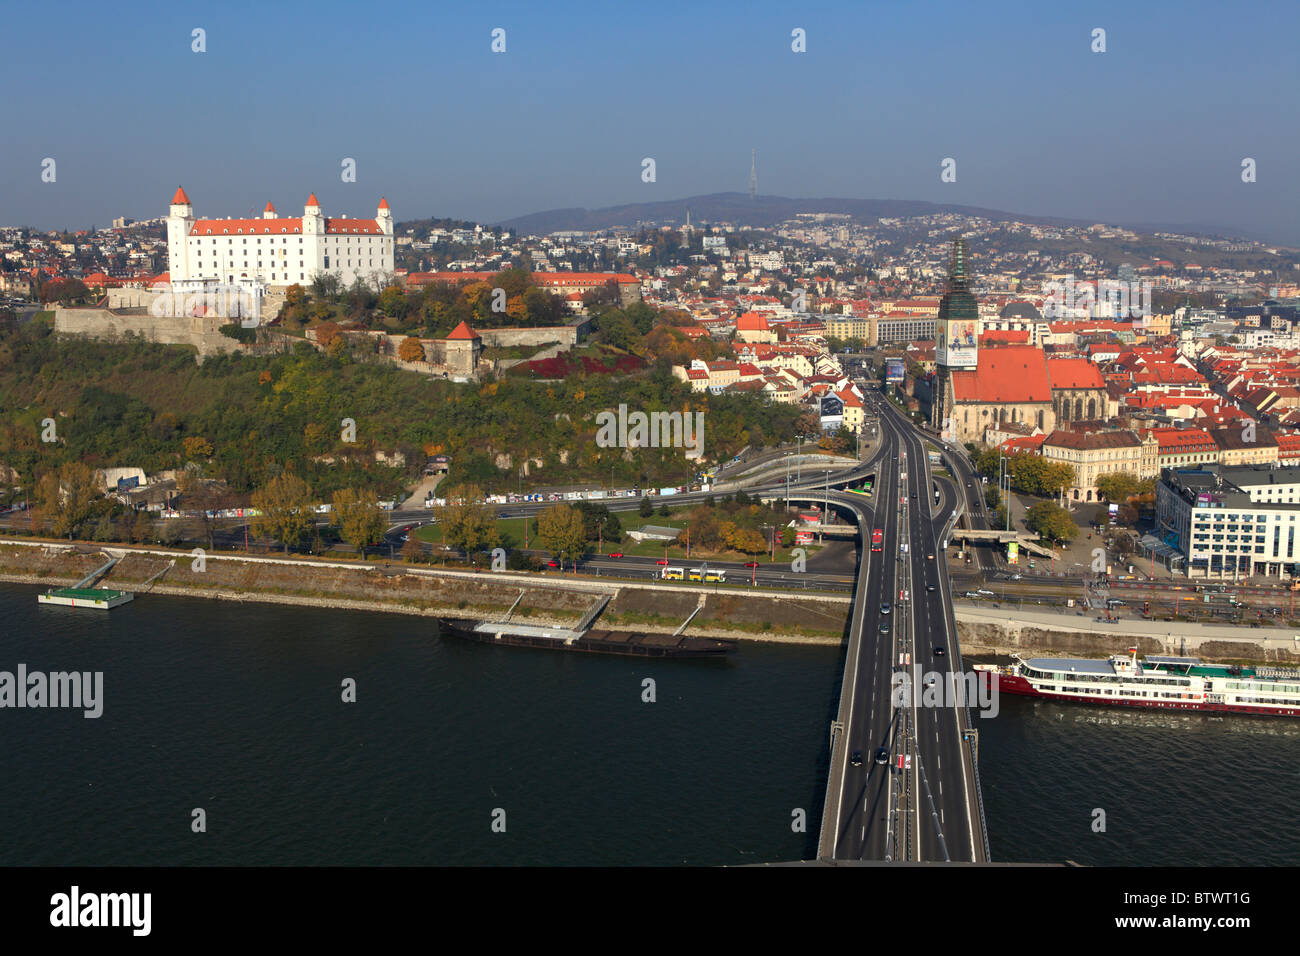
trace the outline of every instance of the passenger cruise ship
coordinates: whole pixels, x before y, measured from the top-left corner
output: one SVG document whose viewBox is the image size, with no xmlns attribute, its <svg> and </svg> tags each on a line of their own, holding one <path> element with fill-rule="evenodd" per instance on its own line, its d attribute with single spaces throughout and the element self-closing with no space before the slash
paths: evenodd
<svg viewBox="0 0 1300 956">
<path fill-rule="evenodd" d="M 1300 716 L 1300 672 L 1202 663 L 1198 658 L 1154 656 L 1138 661 L 1136 648 L 1130 648 L 1129 655 L 1115 655 L 1105 660 L 1062 658 L 1015 659 L 1011 665 L 974 664 L 974 669 L 994 684 L 999 692 L 1058 700 L 1137 707 L 1289 717 Z"/>
</svg>

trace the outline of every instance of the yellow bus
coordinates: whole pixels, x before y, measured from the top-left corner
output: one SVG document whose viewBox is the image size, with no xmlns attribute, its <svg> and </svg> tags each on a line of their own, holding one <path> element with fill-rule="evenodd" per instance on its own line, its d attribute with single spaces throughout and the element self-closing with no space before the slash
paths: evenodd
<svg viewBox="0 0 1300 956">
<path fill-rule="evenodd" d="M 663 579 L 668 580 L 683 580 L 684 577 L 683 568 L 664 567 L 662 574 Z"/>
<path fill-rule="evenodd" d="M 694 582 L 698 582 L 702 581 L 702 570 L 699 568 L 694 568 L 689 570 L 688 580 Z"/>
<path fill-rule="evenodd" d="M 707 570 L 704 577 L 705 582 L 714 582 L 725 583 L 725 570 Z"/>
</svg>

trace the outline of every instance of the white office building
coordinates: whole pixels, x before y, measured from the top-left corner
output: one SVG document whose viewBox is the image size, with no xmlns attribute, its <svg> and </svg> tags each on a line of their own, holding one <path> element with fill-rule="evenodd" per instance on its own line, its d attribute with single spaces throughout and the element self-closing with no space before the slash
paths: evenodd
<svg viewBox="0 0 1300 956">
<path fill-rule="evenodd" d="M 1183 556 L 1186 576 L 1215 578 L 1265 575 L 1287 580 L 1297 576 L 1300 558 L 1300 468 L 1257 466 L 1164 469 L 1157 487 L 1156 512 L 1158 538 Z"/>
</svg>

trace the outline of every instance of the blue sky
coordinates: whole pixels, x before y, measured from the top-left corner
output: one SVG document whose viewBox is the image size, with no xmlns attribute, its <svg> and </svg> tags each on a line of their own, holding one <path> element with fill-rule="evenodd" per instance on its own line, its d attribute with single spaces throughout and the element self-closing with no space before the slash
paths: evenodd
<svg viewBox="0 0 1300 956">
<path fill-rule="evenodd" d="M 1300 3 L 921 2 L 882 0 L 836 3 L 364 3 L 321 0 L 314 3 L 53 3 L 8 7 L 0 47 L 4 135 L 0 142 L 0 224 L 55 228 L 105 225 L 113 216 L 162 216 L 176 184 L 184 184 L 200 215 L 242 215 L 272 199 L 283 213 L 298 213 L 308 192 L 316 190 L 327 214 L 371 215 L 382 193 L 399 219 L 436 215 L 492 221 L 559 206 L 601 206 L 748 188 L 750 147 L 758 148 L 760 192 L 774 195 L 924 199 L 1099 221 L 1214 223 L 1261 238 L 1300 245 L 1300 59 L 1295 52 Z M 940 183 L 939 164 L 947 156 L 957 160 L 957 182 Z M 1256 159 L 1258 182 L 1241 183 L 1241 158 Z M 340 162 L 357 160 L 357 183 L 340 182 Z M 506 53 L 490 52 L 492 28 L 506 29 Z M 1094 27 L 1106 29 L 1107 53 L 1089 50 Z M 191 30 L 206 30 L 207 53 L 191 53 Z M 44 157 L 57 160 L 57 182 L 39 180 Z M 807 53 L 791 52 L 791 29 L 807 32 Z M 654 157 L 658 181 L 642 183 L 640 162 Z"/>
</svg>

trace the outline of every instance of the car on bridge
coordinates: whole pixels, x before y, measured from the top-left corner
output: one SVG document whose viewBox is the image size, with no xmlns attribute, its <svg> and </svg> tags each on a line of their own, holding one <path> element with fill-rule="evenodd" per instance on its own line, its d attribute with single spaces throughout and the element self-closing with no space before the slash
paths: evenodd
<svg viewBox="0 0 1300 956">
<path fill-rule="evenodd" d="M 883 615 L 887 615 L 891 613 L 891 606 L 889 602 L 882 602 L 880 609 L 880 613 Z"/>
<path fill-rule="evenodd" d="M 748 569 L 756 569 L 760 566 L 758 562 L 755 561 L 745 562 L 744 567 Z"/>
<path fill-rule="evenodd" d="M 945 652 L 944 648 L 940 645 L 936 645 L 934 648 L 933 655 L 936 657 L 941 657 L 945 656 Z"/>
<path fill-rule="evenodd" d="M 875 529 L 872 533 L 872 537 L 871 552 L 881 552 L 883 548 L 883 529 Z"/>
<path fill-rule="evenodd" d="M 889 761 L 889 749 L 885 746 L 881 746 L 876 749 L 874 756 L 875 763 L 881 765 L 887 765 Z"/>
<path fill-rule="evenodd" d="M 882 621 L 879 629 L 881 634 L 886 634 L 890 633 L 890 625 L 888 621 Z"/>
<path fill-rule="evenodd" d="M 850 761 L 853 766 L 861 766 L 863 762 L 863 759 L 861 751 L 854 751 L 850 757 Z"/>
</svg>

